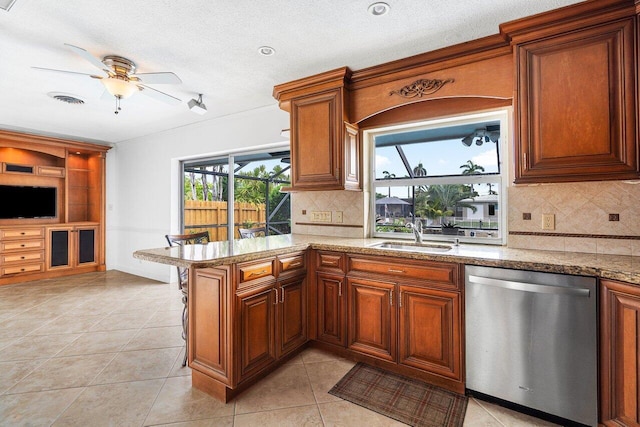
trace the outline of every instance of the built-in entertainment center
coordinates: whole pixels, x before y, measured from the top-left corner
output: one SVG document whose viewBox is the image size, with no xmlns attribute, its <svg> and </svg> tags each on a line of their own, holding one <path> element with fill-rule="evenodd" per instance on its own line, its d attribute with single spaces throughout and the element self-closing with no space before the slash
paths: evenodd
<svg viewBox="0 0 640 427">
<path fill-rule="evenodd" d="M 104 233 L 105 215 L 105 156 L 110 146 L 8 131 L 0 131 L 0 285 L 94 271 L 103 271 L 105 267 Z"/>
</svg>

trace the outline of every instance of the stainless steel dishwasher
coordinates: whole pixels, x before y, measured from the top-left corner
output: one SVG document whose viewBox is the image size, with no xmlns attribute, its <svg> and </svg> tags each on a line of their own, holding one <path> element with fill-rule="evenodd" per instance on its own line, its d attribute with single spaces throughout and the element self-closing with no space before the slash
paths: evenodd
<svg viewBox="0 0 640 427">
<path fill-rule="evenodd" d="M 465 266 L 466 380 L 467 389 L 586 425 L 597 426 L 597 323 L 596 278 L 475 266 Z"/>
</svg>

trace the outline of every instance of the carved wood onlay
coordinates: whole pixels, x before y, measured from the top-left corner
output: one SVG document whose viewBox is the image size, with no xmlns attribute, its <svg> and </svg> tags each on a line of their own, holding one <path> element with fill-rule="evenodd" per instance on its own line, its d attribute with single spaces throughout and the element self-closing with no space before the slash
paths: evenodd
<svg viewBox="0 0 640 427">
<path fill-rule="evenodd" d="M 392 91 L 388 94 L 391 95 L 396 94 L 402 97 L 407 98 L 421 97 L 424 95 L 429 95 L 434 93 L 441 89 L 445 85 L 449 83 L 453 83 L 454 79 L 450 78 L 445 80 L 439 79 L 420 79 L 410 84 L 403 86 L 401 89 Z"/>
</svg>

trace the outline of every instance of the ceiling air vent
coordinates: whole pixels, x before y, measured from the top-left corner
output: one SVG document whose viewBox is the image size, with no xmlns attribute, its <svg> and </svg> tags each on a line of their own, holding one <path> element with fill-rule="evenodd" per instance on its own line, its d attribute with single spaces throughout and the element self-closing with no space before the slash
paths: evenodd
<svg viewBox="0 0 640 427">
<path fill-rule="evenodd" d="M 0 0 L 0 9 L 5 9 L 3 10 L 9 11 L 16 1 L 17 0 Z"/>
<path fill-rule="evenodd" d="M 47 94 L 52 98 L 65 103 L 78 105 L 83 104 L 84 104 L 84 100 L 69 94 L 51 92 L 51 93 Z"/>
</svg>

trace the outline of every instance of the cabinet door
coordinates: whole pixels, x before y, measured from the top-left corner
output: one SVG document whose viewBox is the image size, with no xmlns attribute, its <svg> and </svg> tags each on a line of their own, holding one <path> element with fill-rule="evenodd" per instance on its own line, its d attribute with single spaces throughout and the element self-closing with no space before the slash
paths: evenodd
<svg viewBox="0 0 640 427">
<path fill-rule="evenodd" d="M 278 301 L 276 295 L 277 289 L 273 283 L 268 285 L 250 289 L 237 294 L 237 298 L 239 318 L 239 332 L 240 346 L 239 369 L 240 381 L 262 369 L 276 360 L 275 317 L 276 305 Z"/>
<path fill-rule="evenodd" d="M 348 278 L 348 337 L 350 349 L 386 360 L 395 361 L 396 357 L 396 313 L 394 297 L 395 284 L 364 279 Z"/>
<path fill-rule="evenodd" d="M 306 278 L 302 276 L 280 283 L 279 288 L 278 321 L 278 357 L 283 355 L 298 348 L 307 341 L 307 325 L 306 308 L 307 304 L 306 291 Z"/>
<path fill-rule="evenodd" d="M 601 326 L 600 330 L 601 336 L 601 422 L 610 425 L 640 425 L 640 380 L 639 376 L 640 352 L 640 287 L 628 284 L 606 280 L 601 280 Z"/>
<path fill-rule="evenodd" d="M 346 348 L 346 305 L 345 301 L 346 289 L 344 282 L 344 276 L 335 275 L 324 273 L 317 273 L 317 282 L 318 324 L 318 328 L 317 339 L 324 342 L 341 346 Z"/>
<path fill-rule="evenodd" d="M 516 183 L 537 182 L 577 181 L 638 178 L 635 92 L 636 67 L 635 50 L 635 17 L 603 25 L 570 32 L 519 45 L 516 49 L 517 79 L 517 103 L 516 118 L 519 129 L 519 141 L 516 145 Z"/>
<path fill-rule="evenodd" d="M 83 228 L 85 227 L 75 229 L 76 234 L 77 244 L 76 246 L 77 264 L 81 266 L 85 265 L 94 264 L 97 262 L 97 245 L 98 241 L 97 236 L 97 227 L 91 227 Z"/>
<path fill-rule="evenodd" d="M 460 293 L 400 285 L 399 290 L 399 363 L 456 379 L 461 379 L 461 316 Z"/>
<path fill-rule="evenodd" d="M 231 302 L 228 279 L 228 267 L 196 269 L 189 271 L 189 275 L 195 279 L 189 281 L 188 301 L 189 305 L 188 313 L 189 365 L 192 369 L 202 372 L 222 382 L 227 385 L 231 385 L 231 327 L 230 310 Z"/>
<path fill-rule="evenodd" d="M 341 138 L 343 122 L 342 88 L 314 95 L 293 99 L 291 105 L 291 151 L 292 163 L 291 184 L 293 188 L 321 190 L 338 189 L 342 188 L 342 167 L 343 157 L 342 148 L 343 142 Z"/>
<path fill-rule="evenodd" d="M 70 268 L 72 267 L 72 239 L 73 237 L 72 228 L 68 227 L 66 228 L 52 228 L 48 229 L 48 242 L 47 265 L 47 270 Z"/>
</svg>

